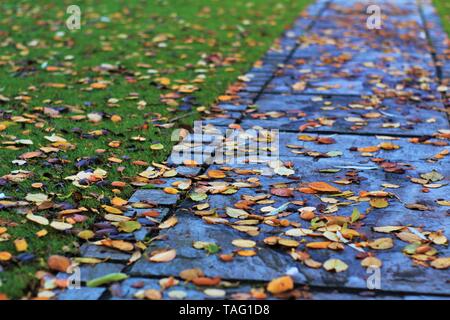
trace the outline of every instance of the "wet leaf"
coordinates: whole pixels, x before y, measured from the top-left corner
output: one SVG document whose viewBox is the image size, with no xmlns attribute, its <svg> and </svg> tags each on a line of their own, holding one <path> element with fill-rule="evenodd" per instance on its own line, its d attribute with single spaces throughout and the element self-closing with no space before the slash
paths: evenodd
<svg viewBox="0 0 450 320">
<path fill-rule="evenodd" d="M 91 280 L 86 283 L 87 287 L 97 287 L 114 282 L 118 282 L 127 279 L 129 276 L 123 273 L 112 273 L 101 277 L 96 278 Z"/>
</svg>

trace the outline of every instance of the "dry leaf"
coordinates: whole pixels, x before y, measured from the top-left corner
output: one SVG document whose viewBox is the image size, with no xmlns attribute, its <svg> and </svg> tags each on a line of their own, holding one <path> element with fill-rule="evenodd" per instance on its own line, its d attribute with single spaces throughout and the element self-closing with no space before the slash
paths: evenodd
<svg viewBox="0 0 450 320">
<path fill-rule="evenodd" d="M 165 251 L 156 253 L 156 254 L 151 256 L 149 259 L 152 262 L 168 262 L 173 260 L 176 256 L 176 250 L 174 249 L 173 249 Z"/>
</svg>

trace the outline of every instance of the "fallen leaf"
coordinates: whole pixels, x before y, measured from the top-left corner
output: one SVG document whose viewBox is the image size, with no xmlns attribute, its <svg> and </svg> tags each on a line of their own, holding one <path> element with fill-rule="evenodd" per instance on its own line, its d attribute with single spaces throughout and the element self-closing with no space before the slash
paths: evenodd
<svg viewBox="0 0 450 320">
<path fill-rule="evenodd" d="M 389 204 L 387 200 L 383 198 L 371 198 L 369 202 L 372 207 L 382 209 L 380 208 L 385 208 L 389 206 Z"/>
<path fill-rule="evenodd" d="M 285 292 L 293 289 L 294 287 L 294 283 L 291 277 L 289 276 L 284 276 L 271 280 L 267 287 L 268 291 L 273 294 L 277 294 Z"/>
<path fill-rule="evenodd" d="M 62 272 L 67 272 L 68 269 L 71 265 L 72 264 L 70 259 L 66 257 L 58 255 L 53 255 L 48 258 L 47 263 L 48 267 L 52 270 Z"/>
<path fill-rule="evenodd" d="M 236 239 L 232 241 L 232 244 L 237 247 L 244 248 L 253 248 L 256 246 L 256 242 L 251 240 L 241 239 Z"/>
<path fill-rule="evenodd" d="M 328 259 L 323 265 L 324 269 L 328 271 L 342 272 L 348 269 L 348 265 L 344 262 L 338 259 Z"/>
<path fill-rule="evenodd" d="M 382 265 L 382 261 L 375 257 L 367 257 L 361 261 L 361 265 L 364 267 L 369 268 L 369 267 L 376 268 L 380 268 Z"/>
<path fill-rule="evenodd" d="M 124 280 L 128 278 L 129 276 L 123 273 L 111 273 L 98 278 L 93 279 L 89 281 L 86 283 L 87 287 L 96 287 L 107 284 L 112 282 L 116 282 Z"/>
<path fill-rule="evenodd" d="M 450 266 L 450 257 L 444 257 L 442 258 L 438 258 L 431 262 L 431 266 L 434 268 L 439 269 L 448 269 Z"/>
<path fill-rule="evenodd" d="M 373 249 L 380 250 L 389 249 L 393 247 L 394 246 L 393 241 L 391 238 L 379 238 L 368 242 L 369 247 Z"/>
<path fill-rule="evenodd" d="M 15 247 L 18 252 L 23 252 L 27 251 L 28 247 L 28 244 L 26 240 L 24 239 L 16 239 L 14 242 Z"/>
<path fill-rule="evenodd" d="M 150 261 L 153 262 L 168 262 L 172 260 L 176 257 L 176 250 L 174 249 L 170 249 L 172 250 L 169 250 L 157 253 L 149 258 Z"/>
<path fill-rule="evenodd" d="M 8 252 L 4 251 L 1 251 L 0 254 L 0 261 L 4 262 L 8 261 L 12 259 L 12 254 Z"/>
<path fill-rule="evenodd" d="M 325 182 L 313 182 L 308 184 L 308 187 L 314 190 L 321 192 L 325 192 L 336 193 L 341 191 Z"/>
</svg>

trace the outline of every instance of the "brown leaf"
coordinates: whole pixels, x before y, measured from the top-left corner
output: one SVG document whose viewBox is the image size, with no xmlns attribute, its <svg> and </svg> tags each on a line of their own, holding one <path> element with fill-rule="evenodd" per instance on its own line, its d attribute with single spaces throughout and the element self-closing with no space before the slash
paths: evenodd
<svg viewBox="0 0 450 320">
<path fill-rule="evenodd" d="M 67 272 L 67 271 L 71 264 L 71 260 L 68 258 L 63 256 L 57 255 L 53 255 L 48 258 L 47 262 L 48 266 L 51 270 L 62 272 Z"/>
<path fill-rule="evenodd" d="M 271 194 L 281 197 L 292 197 L 293 195 L 293 189 L 289 188 L 273 188 L 270 190 Z"/>
</svg>

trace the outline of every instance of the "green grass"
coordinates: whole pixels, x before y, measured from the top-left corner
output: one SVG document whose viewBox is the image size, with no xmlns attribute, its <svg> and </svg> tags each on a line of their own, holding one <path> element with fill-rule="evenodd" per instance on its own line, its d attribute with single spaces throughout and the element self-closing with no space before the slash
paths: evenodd
<svg viewBox="0 0 450 320">
<path fill-rule="evenodd" d="M 6 125 L 6 129 L 0 132 L 0 177 L 18 169 L 34 172 L 33 176 L 19 184 L 10 183 L 0 188 L 0 192 L 21 201 L 30 192 L 41 192 L 51 195 L 54 203 L 65 201 L 73 203 L 81 192 L 82 198 L 78 205 L 96 209 L 100 207 L 102 198 L 113 197 L 112 187 L 79 189 L 63 178 L 82 171 L 74 165 L 79 159 L 97 156 L 99 161 L 89 168 L 100 167 L 108 172 L 108 180 L 130 182 L 144 167 L 131 164 L 136 160 L 161 162 L 167 158 L 171 146 L 170 137 L 171 130 L 155 126 L 185 114 L 181 124 L 189 124 L 200 116 L 194 107 L 193 112 L 183 111 L 183 100 L 177 99 L 168 104 L 160 100 L 160 95 L 176 92 L 175 84 L 193 84 L 199 89 L 191 94 L 198 106 L 211 106 L 232 82 L 266 51 L 286 26 L 293 22 L 308 1 L 274 0 L 167 0 L 141 1 L 137 0 L 107 1 L 85 0 L 76 2 L 82 10 L 82 30 L 70 31 L 65 27 L 66 9 L 74 1 L 27 1 L 7 0 L 0 3 L 0 95 L 10 98 L 9 102 L 0 103 L 0 125 Z M 13 298 L 23 297 L 36 286 L 35 272 L 45 269 L 45 259 L 51 253 L 76 252 L 75 237 L 50 230 L 46 237 L 40 239 L 34 234 L 43 227 L 25 221 L 24 213 L 17 210 L 0 210 L 0 226 L 7 224 L 10 237 L 0 242 L 0 250 L 16 254 L 13 241 L 18 238 L 25 238 L 30 246 L 28 250 L 37 256 L 33 263 L 20 263 L 15 260 L 1 265 L 0 280 L 0 291 Z M 23 154 L 51 144 L 44 137 L 53 134 L 66 138 L 76 149 L 49 154 L 44 158 L 30 159 L 23 167 L 11 163 Z M 71 116 L 86 115 L 93 112 L 104 113 L 102 122 L 93 123 L 86 120 L 74 121 Z M 17 139 L 31 139 L 34 144 L 30 146 L 13 146 L 6 144 Z M 107 89 L 87 91 L 91 84 L 100 81 L 109 81 Z M 104 63 L 122 67 L 117 72 L 111 73 L 97 70 Z M 31 123 L 22 123 L 9 120 L 9 116 L 22 116 L 32 119 Z M 56 117 L 50 117 L 45 107 L 65 109 Z M 87 134 L 96 130 L 107 130 L 106 134 L 88 139 Z M 134 189 L 129 186 L 122 190 L 119 196 L 126 199 Z M 151 151 L 149 146 L 154 143 L 161 143 L 166 147 L 160 151 Z M 155 84 L 161 76 L 171 80 L 166 87 Z M 110 157 L 126 157 L 120 165 L 107 160 Z M 109 147 L 110 141 L 121 141 L 119 149 Z M 42 210 L 37 214 L 51 216 L 56 210 Z M 48 83 L 66 84 L 66 88 L 51 88 Z M 110 98 L 120 99 L 117 106 L 107 105 Z M 116 123 L 111 121 L 111 115 L 119 115 L 123 121 Z M 37 190 L 32 188 L 32 183 L 43 183 L 43 188 Z M 145 142 L 136 142 L 131 137 L 144 136 Z M 48 159 L 61 160 L 65 163 L 47 164 Z M 88 224 L 95 220 L 97 214 L 90 212 Z M 58 67 L 58 71 L 47 71 L 47 66 Z M 97 149 L 105 149 L 105 153 L 96 153 Z M 139 100 L 146 102 L 138 107 Z M 208 63 L 198 63 L 206 58 Z"/>
<path fill-rule="evenodd" d="M 439 14 L 440 14 L 442 23 L 444 28 L 446 32 L 450 35 L 450 2 L 446 0 L 433 0 L 433 4 L 434 3 Z"/>
</svg>

